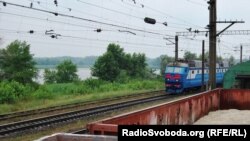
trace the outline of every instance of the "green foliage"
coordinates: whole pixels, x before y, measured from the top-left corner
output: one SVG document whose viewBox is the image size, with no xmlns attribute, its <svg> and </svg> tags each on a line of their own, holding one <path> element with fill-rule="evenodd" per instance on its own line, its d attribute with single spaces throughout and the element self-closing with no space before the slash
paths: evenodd
<svg viewBox="0 0 250 141">
<path fill-rule="evenodd" d="M 38 90 L 34 92 L 32 96 L 36 99 L 51 99 L 55 98 L 55 94 L 54 96 L 53 93 L 48 90 L 46 86 L 47 85 L 42 85 L 44 86 L 41 86 Z"/>
<path fill-rule="evenodd" d="M 142 78 L 144 77 L 147 64 L 146 63 L 146 59 L 144 54 L 139 54 L 133 53 L 133 55 L 132 56 L 127 58 L 128 67 L 127 67 L 123 69 L 127 69 L 127 71 L 129 75 L 129 76 L 137 78 Z M 128 54 L 127 56 L 129 56 Z"/>
<path fill-rule="evenodd" d="M 197 55 L 194 53 L 189 52 L 191 51 L 186 51 L 184 54 L 184 59 L 187 60 L 193 60 L 197 59 Z"/>
<path fill-rule="evenodd" d="M 74 64 L 73 64 L 71 60 L 66 60 L 60 64 L 56 67 L 56 70 L 53 70 L 45 69 L 44 74 L 44 82 L 47 83 L 66 83 L 73 82 L 78 80 L 78 75 L 76 74 L 77 70 L 77 66 Z"/>
<path fill-rule="evenodd" d="M 45 69 L 46 68 L 54 68 L 59 64 L 65 60 L 70 60 L 79 67 L 84 68 L 89 68 L 93 66 L 96 61 L 98 57 L 99 56 L 89 56 L 85 57 L 38 57 L 40 58 L 34 57 L 34 59 L 36 63 L 36 67 L 39 68 Z M 146 61 L 149 67 L 152 68 L 156 69 L 160 69 L 160 57 L 156 57 L 158 58 L 147 58 Z"/>
<path fill-rule="evenodd" d="M 174 58 L 172 57 L 170 57 L 166 55 L 163 55 L 159 58 L 161 58 L 161 66 L 160 71 L 162 75 L 164 75 L 167 64 L 174 61 Z"/>
<path fill-rule="evenodd" d="M 83 84 L 92 89 L 94 89 L 98 88 L 102 85 L 109 83 L 108 82 L 98 79 L 93 79 L 89 78 L 90 79 L 86 79 L 84 82 L 83 80 Z"/>
<path fill-rule="evenodd" d="M 216 59 L 217 62 L 222 62 L 223 60 L 222 56 L 217 56 Z"/>
<path fill-rule="evenodd" d="M 144 54 L 137 54 L 135 53 L 131 54 L 133 55 L 124 53 L 122 48 L 118 45 L 113 44 L 109 44 L 107 51 L 104 55 L 99 57 L 92 68 L 91 68 L 93 77 L 94 76 L 96 76 L 102 80 L 114 82 L 115 81 L 124 82 L 129 78 L 145 78 L 148 76 L 146 76 L 148 69 L 146 69 L 147 65 L 146 62 L 146 58 Z M 124 75 L 129 75 L 127 76 Z"/>
<path fill-rule="evenodd" d="M 29 86 L 25 86 L 22 84 L 14 81 L 8 82 L 9 81 L 4 81 L 0 83 L 0 103 L 11 103 L 15 102 L 19 99 L 23 98 L 30 94 L 33 89 Z"/>
<path fill-rule="evenodd" d="M 73 64 L 71 60 L 66 60 L 60 64 L 56 67 L 57 69 L 57 82 L 60 83 L 65 83 L 72 82 L 78 79 L 78 77 L 76 73 L 77 71 L 77 66 L 74 64 Z"/>
<path fill-rule="evenodd" d="M 91 69 L 92 71 L 92 75 L 95 76 L 96 76 L 103 80 L 113 81 L 117 79 L 117 75 L 118 76 L 120 72 L 118 60 L 116 60 L 115 56 L 111 53 L 113 52 L 106 52 L 103 56 L 99 57 L 95 64 L 94 65 Z"/>
<path fill-rule="evenodd" d="M 127 73 L 127 71 L 123 70 L 122 69 L 116 80 L 118 83 L 127 83 L 128 82 L 130 78 Z"/>
<path fill-rule="evenodd" d="M 209 53 L 207 50 L 204 55 L 205 62 L 207 62 L 209 59 Z M 224 60 L 222 56 L 216 56 L 216 61 L 218 62 L 222 62 Z M 200 54 L 198 58 L 195 59 L 199 60 L 202 60 L 202 54 Z"/>
<path fill-rule="evenodd" d="M 8 45 L 6 49 L 0 49 L 0 77 L 1 75 L 0 80 L 15 81 L 19 82 L 23 84 L 31 83 L 34 81 L 31 79 L 37 76 L 37 70 L 35 67 L 35 62 L 33 61 L 33 57 L 30 53 L 29 48 L 30 50 L 30 44 L 29 46 L 26 42 L 22 42 L 17 40 Z"/>
<path fill-rule="evenodd" d="M 110 98 L 133 94 L 140 92 L 152 90 L 158 90 L 164 88 L 164 84 L 162 79 L 157 79 L 145 80 L 139 79 L 133 80 L 129 80 L 126 84 L 117 82 L 110 82 L 104 81 L 97 79 L 89 79 L 86 81 L 80 81 L 72 83 L 49 84 L 41 85 L 37 90 L 31 89 L 27 86 L 23 86 L 21 83 L 12 82 L 22 86 L 17 86 L 20 87 L 19 90 L 15 90 L 15 92 L 23 92 L 24 95 L 19 98 L 15 93 L 16 97 L 5 100 L 1 100 L 3 104 L 0 103 L 0 114 L 8 112 L 12 112 L 16 111 L 34 109 L 60 105 L 78 102 L 89 101 L 94 101 L 99 100 L 105 98 Z M 13 87 L 16 87 L 16 86 L 9 86 L 11 82 L 6 82 L 8 85 L 4 84 L 0 84 L 0 97 L 2 98 L 3 92 L 12 92 L 9 96 L 13 96 Z"/>
<path fill-rule="evenodd" d="M 86 80 L 81 82 L 73 83 L 50 84 L 46 84 L 42 86 L 36 91 L 34 92 L 33 96 L 37 99 L 54 99 L 57 97 L 64 95 L 84 95 L 94 93 L 101 93 L 115 91 L 127 90 L 128 89 L 132 90 L 151 89 L 158 89 L 162 88 L 163 84 L 162 85 L 162 80 L 134 80 L 128 80 L 126 84 L 124 84 L 117 82 L 109 82 L 98 79 L 88 79 Z"/>
<path fill-rule="evenodd" d="M 232 66 L 235 64 L 235 58 L 232 56 L 230 56 L 229 61 L 229 65 Z"/>
<path fill-rule="evenodd" d="M 150 68 L 156 69 L 160 69 L 161 67 L 161 55 L 160 57 L 154 58 L 147 58 L 147 63 Z"/>
<path fill-rule="evenodd" d="M 209 52 L 207 50 L 204 55 L 205 62 L 206 61 L 210 60 L 209 59 Z M 201 53 L 197 59 L 199 60 L 202 60 L 202 55 Z"/>
<path fill-rule="evenodd" d="M 56 79 L 57 73 L 55 70 L 45 69 L 44 72 L 44 82 L 47 83 L 56 83 L 57 79 L 56 81 L 57 77 Z"/>
</svg>

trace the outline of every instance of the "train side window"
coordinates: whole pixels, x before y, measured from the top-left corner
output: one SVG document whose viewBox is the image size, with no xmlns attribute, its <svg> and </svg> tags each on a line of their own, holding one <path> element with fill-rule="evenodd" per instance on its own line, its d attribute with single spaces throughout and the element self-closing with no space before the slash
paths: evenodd
<svg viewBox="0 0 250 141">
<path fill-rule="evenodd" d="M 199 74 L 199 70 L 198 69 L 197 74 Z"/>
<path fill-rule="evenodd" d="M 192 74 L 194 74 L 194 70 L 192 70 Z"/>
</svg>

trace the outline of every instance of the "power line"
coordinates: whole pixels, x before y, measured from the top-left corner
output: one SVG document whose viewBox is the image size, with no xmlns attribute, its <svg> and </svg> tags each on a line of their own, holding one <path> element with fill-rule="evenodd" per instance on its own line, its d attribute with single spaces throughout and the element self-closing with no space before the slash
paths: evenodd
<svg viewBox="0 0 250 141">
<path fill-rule="evenodd" d="M 30 16 L 20 14 L 16 14 L 7 12 L 1 12 L 0 10 L 0 13 L 9 15 L 21 17 L 28 18 L 32 19 L 45 21 L 57 23 L 62 24 L 73 26 L 79 27 L 90 28 L 95 29 L 95 27 L 83 25 L 74 24 L 60 21 L 52 20 L 48 19 L 47 17 L 47 19 L 41 18 Z"/>
<path fill-rule="evenodd" d="M 117 13 L 127 16 L 128 16 L 138 19 L 143 20 L 143 18 L 137 16 L 131 15 L 126 13 L 111 9 L 104 7 L 91 3 L 85 2 L 81 0 L 77 0 L 78 2 L 83 3 L 87 5 L 93 6 L 98 8 L 105 9 L 105 10 Z"/>
<path fill-rule="evenodd" d="M 191 0 L 186 0 L 186 1 L 196 5 L 198 5 L 206 7 L 208 6 L 202 3 Z"/>
<path fill-rule="evenodd" d="M 70 12 L 74 11 L 82 14 L 86 14 L 94 17 L 102 19 L 107 21 L 114 22 L 122 24 L 123 24 L 125 23 L 121 23 L 123 22 L 113 20 L 99 16 L 96 15 L 91 13 L 91 14 L 81 10 L 77 9 L 73 8 L 75 9 L 68 7 L 66 7 L 59 5 L 57 7 L 64 9 Z M 31 0 L 25 0 L 30 2 L 32 2 L 30 1 L 36 2 L 39 6 L 48 10 L 51 10 L 40 5 L 43 4 L 47 4 L 47 3 L 39 1 Z M 134 27 L 138 27 L 140 28 L 142 27 L 136 26 Z M 55 5 L 51 3 L 51 4 L 48 5 Z M 128 25 L 128 24 L 124 24 L 126 25 Z"/>
<path fill-rule="evenodd" d="M 165 46 L 154 44 L 150 44 L 140 43 L 130 42 L 122 41 L 116 40 L 118 41 L 106 40 L 100 39 L 88 38 L 75 36 L 63 35 L 61 33 L 59 37 L 71 38 L 76 39 L 91 41 L 107 42 L 115 42 L 125 44 L 127 44 L 141 46 L 159 47 L 167 47 Z M 4 30 L 10 32 L 10 33 L 19 34 L 31 34 L 27 31 L 19 31 L 8 29 L 0 29 L 0 30 Z M 31 35 L 44 35 L 46 34 L 37 33 L 36 34 L 34 30 L 34 34 Z"/>
<path fill-rule="evenodd" d="M 192 24 L 194 23 L 187 22 L 187 21 L 180 18 L 175 17 L 166 13 L 159 10 L 146 5 L 145 4 L 136 2 L 136 3 L 134 2 L 136 1 L 132 0 L 135 4 L 138 4 L 143 5 L 143 8 L 147 8 L 151 10 L 152 11 L 156 12 L 157 13 L 161 13 L 159 14 L 165 15 L 171 18 L 182 22 L 187 23 L 190 25 L 195 26 L 201 28 L 205 28 L 198 25 Z M 185 24 L 181 24 L 179 25 L 183 25 Z M 197 1 L 196 5 L 198 3 Z M 176 22 L 175 24 L 177 24 Z"/>
<path fill-rule="evenodd" d="M 76 0 L 79 2 L 92 6 L 103 9 L 116 13 L 131 17 L 141 20 L 145 19 L 143 18 L 129 14 L 119 11 L 111 9 L 101 6 L 91 3 L 85 2 L 81 0 Z M 173 29 L 174 28 L 180 29 L 180 28 L 172 26 Z M 161 22 L 157 22 L 155 23 L 164 24 Z M 171 27 L 171 26 L 167 26 L 170 27 Z"/>
<path fill-rule="evenodd" d="M 61 7 L 62 8 L 71 11 L 69 12 L 74 11 L 81 13 L 82 13 L 93 16 L 98 18 L 102 18 L 101 19 L 113 22 L 121 23 L 122 22 L 112 20 L 105 18 L 92 14 L 87 13 L 82 11 L 73 9 L 74 8 L 65 7 L 58 5 L 57 6 L 57 7 Z M 85 4 L 89 4 L 89 5 L 93 6 L 107 10 L 112 11 L 110 12 L 114 12 L 128 16 L 133 17 L 133 15 L 132 15 L 122 12 L 115 10 L 114 10 L 104 7 L 94 4 L 81 1 L 82 0 L 77 0 L 77 1 Z M 42 2 L 34 0 L 25 0 L 31 2 L 36 2 L 40 7 L 42 3 L 45 3 L 43 2 Z M 186 27 L 180 27 L 167 25 L 167 27 L 177 29 L 182 29 Z M 186 26 L 188 25 L 183 24 L 168 22 L 167 23 L 179 25 Z M 143 18 L 135 16 L 134 17 L 134 18 L 136 17 L 138 19 L 143 20 Z M 165 23 L 159 22 L 156 23 L 163 24 Z M 139 27 L 140 28 L 139 26 L 135 26 L 135 27 Z M 51 3 L 51 5 L 55 5 L 53 4 Z M 47 9 L 49 8 L 44 8 Z M 124 24 L 123 22 L 122 24 Z"/>
<path fill-rule="evenodd" d="M 28 18 L 32 19 L 45 21 L 57 23 L 61 24 L 65 24 L 66 25 L 79 27 L 83 28 L 94 29 L 92 30 L 87 30 L 90 31 L 95 31 L 97 28 L 96 27 L 81 25 L 68 23 L 64 22 L 58 21 L 47 19 L 40 18 L 29 16 L 18 14 L 11 13 L 5 12 L 0 12 L 0 13 L 9 15 L 14 16 L 16 16 L 24 18 Z M 162 40 L 164 36 L 160 37 L 156 36 L 158 37 L 149 36 L 137 34 L 135 35 L 138 36 L 145 38 L 145 37 L 148 38 L 153 39 Z M 114 30 L 103 28 L 102 27 L 102 31 L 108 31 L 115 32 L 119 32 L 119 28 L 118 30 Z M 63 30 L 66 31 L 74 31 L 72 30 Z M 76 30 L 79 31 L 83 31 L 81 30 Z M 35 24 L 34 26 L 36 26 Z M 129 32 L 128 30 L 127 32 Z M 57 30 L 58 32 L 58 29 Z"/>
<path fill-rule="evenodd" d="M 125 1 L 122 0 L 121 2 L 127 5 L 137 8 L 144 8 L 145 7 L 144 4 L 136 2 L 136 4 L 130 4 L 128 3 L 124 0 Z M 170 21 L 167 22 L 168 24 L 172 24 L 184 26 L 186 27 L 191 25 L 189 24 L 185 24 L 181 23 L 169 22 Z M 183 29 L 184 27 L 169 26 L 169 25 L 167 27 L 179 29 Z M 117 4 L 118 5 L 117 1 L 110 0 L 111 2 Z M 158 22 L 156 22 L 162 24 L 164 23 Z M 138 6 L 134 6 L 138 4 L 139 4 Z M 165 15 L 165 13 L 160 13 L 163 14 Z M 128 8 L 128 9 L 132 10 L 129 8 Z M 171 17 L 175 18 L 172 16 L 171 16 Z M 119 5 L 121 5 L 120 3 Z M 144 12 L 143 14 L 145 14 Z"/>
<path fill-rule="evenodd" d="M 5 4 L 19 7 L 33 10 L 43 12 L 52 14 L 56 16 L 60 16 L 64 17 L 71 18 L 79 20 L 87 21 L 89 22 L 101 24 L 115 27 L 124 28 L 130 30 L 131 30 L 147 33 L 159 35 L 168 36 L 172 36 L 174 35 L 169 35 L 153 32 L 140 29 L 133 28 L 119 25 L 108 23 L 103 22 L 95 20 L 85 18 L 74 16 L 64 14 L 56 12 L 54 12 L 46 10 L 36 8 L 32 8 L 27 6 L 11 3 L 2 1 L 0 1 L 2 3 L 7 3 Z"/>
<path fill-rule="evenodd" d="M 158 13 L 159 13 L 166 16 L 179 21 L 186 23 L 190 25 L 195 26 L 201 28 L 205 28 L 198 25 L 196 25 L 187 21 L 180 18 L 175 17 L 166 13 L 159 10 L 151 7 L 144 4 L 143 4 L 145 8 L 151 9 L 150 10 L 155 12 Z"/>
<path fill-rule="evenodd" d="M 143 18 L 136 16 L 123 12 L 111 9 L 101 6 L 91 3 L 85 2 L 81 0 L 77 0 L 77 2 L 79 2 L 92 6 L 99 8 L 104 9 L 108 11 L 109 11 L 120 14 L 131 17 L 141 20 L 143 20 Z M 68 10 L 70 9 L 70 11 L 76 11 L 81 13 L 85 13 L 86 15 L 86 12 L 78 11 L 80 10 L 74 10 L 76 9 L 60 6 L 58 4 L 58 7 L 61 7 Z M 95 16 L 96 17 L 101 18 L 108 21 L 112 21 L 114 20 L 107 19 L 102 17 L 87 13 L 89 15 Z M 168 27 L 178 29 L 183 29 L 182 27 L 170 26 L 168 24 Z M 39 6 L 41 2 L 42 3 L 44 2 L 37 1 L 35 2 L 39 2 Z M 162 22 L 158 22 L 156 23 L 163 24 Z M 183 24 L 178 24 L 181 25 L 185 25 Z M 26 1 L 30 1 L 32 0 L 28 0 Z M 114 21 L 117 22 L 119 21 Z M 141 5 L 143 5 L 142 3 Z M 120 21 L 119 23 L 121 23 Z M 124 1 L 123 2 L 124 4 Z"/>
</svg>

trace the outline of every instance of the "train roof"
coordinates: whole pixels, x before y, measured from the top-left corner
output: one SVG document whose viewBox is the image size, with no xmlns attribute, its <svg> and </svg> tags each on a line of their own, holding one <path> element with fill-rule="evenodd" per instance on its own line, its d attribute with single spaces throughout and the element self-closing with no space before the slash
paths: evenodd
<svg viewBox="0 0 250 141">
<path fill-rule="evenodd" d="M 172 62 L 168 64 L 168 66 L 172 66 L 183 67 L 196 67 L 201 68 L 202 66 L 202 61 L 200 60 L 187 60 L 189 61 L 185 60 L 177 60 L 179 61 Z M 216 63 L 216 66 L 217 68 L 222 67 L 229 67 L 229 63 L 227 61 L 223 61 L 223 62 Z M 208 62 L 203 63 L 205 64 L 205 67 L 209 67 L 209 66 Z"/>
</svg>

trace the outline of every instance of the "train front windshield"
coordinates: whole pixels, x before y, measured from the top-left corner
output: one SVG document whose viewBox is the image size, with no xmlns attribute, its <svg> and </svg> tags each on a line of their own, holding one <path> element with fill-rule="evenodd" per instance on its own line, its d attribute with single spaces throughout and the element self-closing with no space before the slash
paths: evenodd
<svg viewBox="0 0 250 141">
<path fill-rule="evenodd" d="M 183 73 L 185 69 L 184 68 L 176 67 L 166 67 L 166 69 L 165 73 Z"/>
</svg>

